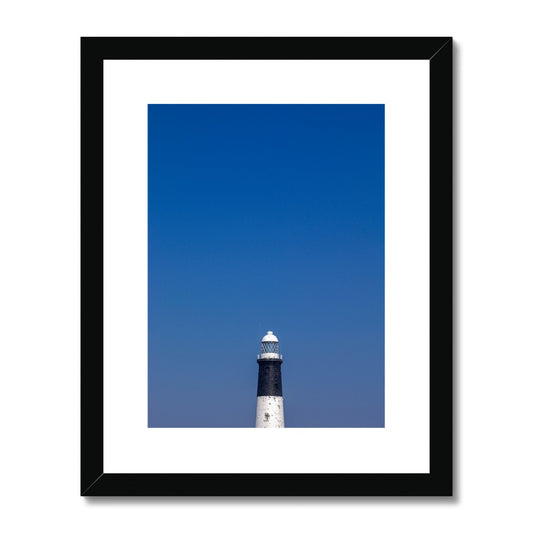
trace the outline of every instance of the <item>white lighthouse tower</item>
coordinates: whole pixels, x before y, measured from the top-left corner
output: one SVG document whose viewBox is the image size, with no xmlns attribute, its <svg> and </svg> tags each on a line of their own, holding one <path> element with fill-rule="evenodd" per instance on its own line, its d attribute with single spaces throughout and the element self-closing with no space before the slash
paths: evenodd
<svg viewBox="0 0 533 533">
<path fill-rule="evenodd" d="M 256 428 L 284 428 L 284 416 L 282 390 L 281 371 L 282 357 L 279 353 L 279 341 L 272 331 L 268 331 L 261 341 L 261 353 L 257 359 L 259 366 L 259 370 L 257 394 Z"/>
</svg>

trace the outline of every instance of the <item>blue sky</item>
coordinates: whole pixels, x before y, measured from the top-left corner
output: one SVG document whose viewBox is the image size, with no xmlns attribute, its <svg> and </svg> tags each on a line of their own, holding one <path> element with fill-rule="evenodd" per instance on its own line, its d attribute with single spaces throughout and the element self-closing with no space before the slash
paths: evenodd
<svg viewBox="0 0 533 533">
<path fill-rule="evenodd" d="M 260 338 L 270 329 L 278 336 L 284 360 L 282 372 L 286 427 L 384 427 L 384 105 L 148 105 L 148 426 L 153 427 L 254 427 Z"/>
</svg>

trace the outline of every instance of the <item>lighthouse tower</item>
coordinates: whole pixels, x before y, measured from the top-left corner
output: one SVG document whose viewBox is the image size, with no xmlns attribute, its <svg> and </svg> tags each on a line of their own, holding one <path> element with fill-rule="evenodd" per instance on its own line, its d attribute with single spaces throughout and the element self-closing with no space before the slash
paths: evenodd
<svg viewBox="0 0 533 533">
<path fill-rule="evenodd" d="M 279 353 L 279 341 L 272 331 L 268 331 L 261 341 L 261 353 L 258 357 L 259 370 L 257 394 L 256 428 L 284 428 L 284 416 L 282 390 L 281 371 L 282 357 Z"/>
</svg>

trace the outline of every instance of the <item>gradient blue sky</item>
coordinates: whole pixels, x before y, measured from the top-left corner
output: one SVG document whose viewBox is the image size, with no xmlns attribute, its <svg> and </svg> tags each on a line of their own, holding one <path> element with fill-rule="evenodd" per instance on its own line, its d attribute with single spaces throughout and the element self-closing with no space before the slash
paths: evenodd
<svg viewBox="0 0 533 533">
<path fill-rule="evenodd" d="M 255 422 L 256 393 L 260 339 L 270 329 L 279 337 L 283 358 L 282 373 L 286 427 L 382 427 L 384 423 L 384 105 L 148 105 L 148 426 L 153 427 L 252 427 Z"/>
</svg>

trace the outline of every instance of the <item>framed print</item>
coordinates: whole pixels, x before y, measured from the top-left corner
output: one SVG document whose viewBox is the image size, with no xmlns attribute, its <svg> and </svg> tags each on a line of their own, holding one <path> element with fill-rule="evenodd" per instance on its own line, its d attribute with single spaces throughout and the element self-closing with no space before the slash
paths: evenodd
<svg viewBox="0 0 533 533">
<path fill-rule="evenodd" d="M 416 496 L 452 495 L 452 38 L 90 38 L 81 39 L 81 494 L 85 496 L 137 495 Z"/>
</svg>

